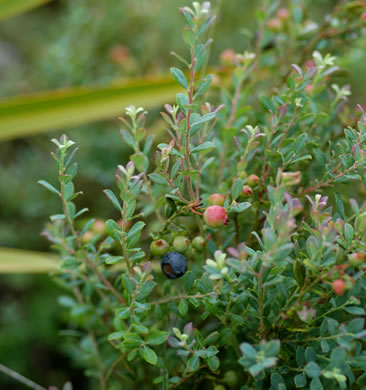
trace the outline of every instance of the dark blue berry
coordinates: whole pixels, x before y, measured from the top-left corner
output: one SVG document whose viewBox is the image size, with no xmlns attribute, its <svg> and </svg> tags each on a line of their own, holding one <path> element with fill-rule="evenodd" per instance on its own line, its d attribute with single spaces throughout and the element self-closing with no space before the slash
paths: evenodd
<svg viewBox="0 0 366 390">
<path fill-rule="evenodd" d="M 186 273 L 187 269 L 187 261 L 186 257 L 182 254 L 178 252 L 170 252 L 162 257 L 161 264 L 161 268 L 163 273 L 169 278 L 174 279 L 178 278 L 182 276 Z"/>
</svg>

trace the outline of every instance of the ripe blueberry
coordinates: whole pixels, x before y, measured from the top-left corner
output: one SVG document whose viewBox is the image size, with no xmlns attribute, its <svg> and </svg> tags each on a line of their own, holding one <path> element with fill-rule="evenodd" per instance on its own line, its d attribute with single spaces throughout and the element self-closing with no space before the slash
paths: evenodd
<svg viewBox="0 0 366 390">
<path fill-rule="evenodd" d="M 185 274 L 187 270 L 187 261 L 186 257 L 182 254 L 178 252 L 169 252 L 162 258 L 161 263 L 161 267 L 162 271 L 168 278 L 173 279 L 179 278 Z"/>
</svg>

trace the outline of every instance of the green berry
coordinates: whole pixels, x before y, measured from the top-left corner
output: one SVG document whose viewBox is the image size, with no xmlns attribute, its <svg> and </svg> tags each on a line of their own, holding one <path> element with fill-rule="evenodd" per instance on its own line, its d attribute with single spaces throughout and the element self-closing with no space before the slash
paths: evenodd
<svg viewBox="0 0 366 390">
<path fill-rule="evenodd" d="M 189 245 L 190 245 L 190 241 L 187 237 L 183 236 L 176 236 L 173 242 L 173 246 L 176 251 L 184 253 L 182 252 L 185 252 L 187 250 Z"/>
<path fill-rule="evenodd" d="M 229 387 L 235 387 L 238 383 L 238 377 L 235 371 L 231 370 L 230 370 L 225 373 L 223 380 Z"/>
<path fill-rule="evenodd" d="M 169 249 L 169 245 L 166 241 L 162 239 L 158 239 L 158 240 L 152 242 L 150 246 L 150 250 L 153 255 L 156 256 L 161 256 L 165 255 L 168 251 Z"/>
<path fill-rule="evenodd" d="M 224 386 L 222 385 L 215 385 L 214 390 L 226 390 Z"/>
<path fill-rule="evenodd" d="M 203 250 L 206 244 L 206 243 L 205 239 L 201 236 L 198 236 L 194 238 L 192 242 L 193 248 L 200 252 Z"/>
</svg>

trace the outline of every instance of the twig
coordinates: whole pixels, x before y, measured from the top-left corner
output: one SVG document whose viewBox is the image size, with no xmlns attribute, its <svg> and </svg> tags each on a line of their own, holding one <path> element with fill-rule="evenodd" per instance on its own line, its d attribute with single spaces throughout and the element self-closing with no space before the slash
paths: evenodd
<svg viewBox="0 0 366 390">
<path fill-rule="evenodd" d="M 29 379 L 7 367 L 1 364 L 0 365 L 0 371 L 14 379 L 21 383 L 35 390 L 47 390 L 47 389 L 37 384 Z"/>
<path fill-rule="evenodd" d="M 208 293 L 204 294 L 188 295 L 184 295 L 186 294 L 170 297 L 163 299 L 151 302 L 148 302 L 152 305 L 157 305 L 167 303 L 174 300 L 184 299 L 197 298 L 203 298 L 203 297 L 217 295 L 213 293 Z"/>
</svg>

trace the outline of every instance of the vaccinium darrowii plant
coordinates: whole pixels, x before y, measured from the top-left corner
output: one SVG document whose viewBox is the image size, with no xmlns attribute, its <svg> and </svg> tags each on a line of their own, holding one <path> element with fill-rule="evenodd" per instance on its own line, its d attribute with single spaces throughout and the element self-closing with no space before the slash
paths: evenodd
<svg viewBox="0 0 366 390">
<path fill-rule="evenodd" d="M 146 113 L 143 108 L 129 107 L 123 119 L 122 139 L 132 150 L 129 164 L 118 166 L 115 189 L 104 192 L 117 210 L 116 220 L 77 222 L 86 209 L 78 211 L 74 200 L 79 194 L 73 184 L 77 169 L 74 143 L 65 136 L 53 141 L 56 145 L 55 159 L 59 170 L 58 189 L 41 180 L 44 186 L 59 196 L 62 202 L 62 212 L 53 216 L 45 234 L 63 257 L 57 279 L 70 293 L 60 298 L 60 303 L 70 310 L 70 351 L 87 369 L 86 373 L 100 382 L 97 388 L 224 389 L 357 389 L 366 388 L 365 311 L 366 205 L 362 200 L 365 193 L 366 143 L 365 115 L 361 106 L 351 114 L 347 104 L 350 88 L 338 86 L 332 78 L 338 70 L 336 57 L 327 53 L 329 48 L 336 51 L 349 34 L 361 34 L 360 17 L 364 9 L 361 2 L 339 4 L 324 27 L 306 20 L 299 2 L 293 1 L 288 9 L 272 6 L 259 14 L 259 31 L 254 44 L 254 51 L 240 54 L 227 50 L 219 76 L 204 75 L 204 68 L 211 39 L 204 38 L 214 18 L 208 2 L 180 9 L 187 24 L 182 33 L 190 53 L 188 60 L 176 54 L 183 68 L 172 67 L 171 74 L 182 88 L 173 105 L 167 104 L 162 114 L 167 131 L 166 142 L 155 146 L 154 137 L 145 130 Z M 278 48 L 284 47 L 283 34 L 289 34 L 293 39 L 288 61 L 296 59 L 298 63 L 280 63 Z M 269 70 L 278 61 L 278 78 L 272 82 Z M 305 40 L 313 46 L 311 52 L 299 52 Z M 212 82 L 212 103 L 205 98 Z"/>
</svg>

